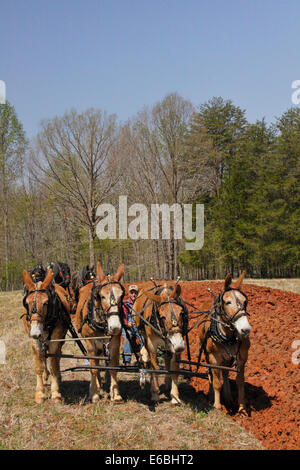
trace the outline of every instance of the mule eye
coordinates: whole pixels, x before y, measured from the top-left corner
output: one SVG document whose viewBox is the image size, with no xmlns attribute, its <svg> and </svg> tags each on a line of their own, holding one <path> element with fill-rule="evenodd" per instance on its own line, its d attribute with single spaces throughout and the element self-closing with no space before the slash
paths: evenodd
<svg viewBox="0 0 300 470">
<path fill-rule="evenodd" d="M 231 304 L 231 301 L 227 301 L 226 304 L 227 305 Z"/>
</svg>

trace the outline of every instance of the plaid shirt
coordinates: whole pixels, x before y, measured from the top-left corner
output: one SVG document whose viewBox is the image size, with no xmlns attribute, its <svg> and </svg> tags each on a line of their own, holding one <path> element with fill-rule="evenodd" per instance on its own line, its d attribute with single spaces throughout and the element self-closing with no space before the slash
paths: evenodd
<svg viewBox="0 0 300 470">
<path fill-rule="evenodd" d="M 129 322 L 134 324 L 134 320 L 132 314 L 132 307 L 134 302 L 130 297 L 128 300 L 123 303 L 123 311 L 124 317 L 123 317 L 125 326 L 126 325 L 127 327 Z"/>
</svg>

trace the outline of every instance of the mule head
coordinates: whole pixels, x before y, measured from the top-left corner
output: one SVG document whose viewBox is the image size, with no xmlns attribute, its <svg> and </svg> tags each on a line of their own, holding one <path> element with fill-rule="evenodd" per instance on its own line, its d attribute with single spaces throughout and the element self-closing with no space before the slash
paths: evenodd
<svg viewBox="0 0 300 470">
<path fill-rule="evenodd" d="M 225 313 L 225 317 L 229 318 L 231 324 L 236 330 L 241 340 L 249 336 L 251 330 L 251 326 L 248 321 L 247 316 L 247 304 L 248 300 L 246 295 L 241 291 L 241 286 L 245 276 L 246 271 L 243 271 L 240 277 L 236 282 L 232 282 L 232 274 L 230 273 L 226 275 L 224 286 L 224 291 L 222 295 L 221 301 L 222 303 L 221 307 Z"/>
<path fill-rule="evenodd" d="M 159 294 L 153 294 L 148 291 L 143 292 L 147 297 L 155 303 L 165 335 L 167 339 L 166 346 L 172 353 L 181 353 L 185 348 L 185 343 L 183 338 L 184 330 L 184 315 L 185 313 L 184 308 L 179 299 L 181 291 L 181 287 L 178 283 L 174 286 L 169 284 L 165 284 L 162 289 L 158 290 Z"/>
<path fill-rule="evenodd" d="M 117 335 L 121 333 L 122 326 L 121 322 L 122 308 L 122 304 L 125 291 L 120 281 L 124 273 L 124 264 L 120 264 L 116 274 L 111 276 L 103 272 L 100 262 L 98 260 L 97 267 L 97 275 L 99 283 L 98 298 L 102 309 L 107 317 L 107 326 L 109 335 Z"/>
<path fill-rule="evenodd" d="M 49 288 L 53 278 L 53 273 L 51 269 L 47 273 L 44 281 L 35 283 L 32 280 L 28 272 L 24 269 L 23 276 L 23 281 L 28 292 L 23 302 L 27 310 L 30 324 L 30 336 L 34 339 L 39 339 L 44 338 L 47 334 L 45 327 L 45 320 L 47 315 L 50 299 L 49 292 Z"/>
</svg>

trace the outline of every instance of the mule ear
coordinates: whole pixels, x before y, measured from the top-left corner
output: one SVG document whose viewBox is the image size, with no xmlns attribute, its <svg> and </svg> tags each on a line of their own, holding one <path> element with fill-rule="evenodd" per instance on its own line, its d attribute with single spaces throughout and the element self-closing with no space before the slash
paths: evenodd
<svg viewBox="0 0 300 470">
<path fill-rule="evenodd" d="M 225 279 L 224 288 L 225 291 L 228 290 L 231 285 L 232 279 L 232 273 L 228 273 Z"/>
<path fill-rule="evenodd" d="M 178 283 L 175 287 L 174 291 L 172 295 L 173 300 L 174 299 L 176 299 L 180 296 L 181 292 L 181 287 Z"/>
<path fill-rule="evenodd" d="M 97 275 L 98 279 L 100 282 L 104 281 L 105 277 L 106 277 L 103 271 L 99 260 L 97 263 Z"/>
<path fill-rule="evenodd" d="M 163 300 L 161 296 L 157 295 L 154 294 L 148 291 L 143 291 L 143 294 L 150 300 L 154 301 L 155 303 L 159 303 Z"/>
<path fill-rule="evenodd" d="M 114 277 L 118 282 L 122 277 L 124 273 L 124 268 L 125 268 L 124 264 L 120 264 L 119 268 L 118 268 L 117 272 Z"/>
<path fill-rule="evenodd" d="M 35 289 L 35 284 L 32 279 L 29 273 L 25 270 L 23 272 L 23 281 L 26 286 L 28 290 L 32 290 Z"/>
<path fill-rule="evenodd" d="M 240 277 L 239 278 L 233 285 L 234 288 L 239 290 L 243 282 L 246 272 L 244 269 Z"/>
<path fill-rule="evenodd" d="M 47 289 L 51 283 L 53 279 L 53 272 L 51 268 L 50 268 L 47 273 L 46 277 L 42 283 L 40 288 L 43 289 Z"/>
</svg>

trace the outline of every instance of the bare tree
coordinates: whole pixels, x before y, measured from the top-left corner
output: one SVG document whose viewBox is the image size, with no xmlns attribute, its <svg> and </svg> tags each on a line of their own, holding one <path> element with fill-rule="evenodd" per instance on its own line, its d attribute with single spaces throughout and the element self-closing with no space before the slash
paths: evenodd
<svg viewBox="0 0 300 470">
<path fill-rule="evenodd" d="M 184 152 L 184 138 L 187 132 L 189 120 L 193 110 L 192 104 L 180 97 L 176 92 L 168 95 L 150 110 L 144 109 L 127 127 L 127 134 L 130 150 L 130 170 L 135 187 L 139 194 L 149 203 L 166 203 L 171 204 L 183 202 L 183 189 L 186 173 L 182 163 Z M 172 228 L 169 242 L 162 240 L 160 248 L 163 254 L 165 269 L 164 275 L 173 279 L 178 273 L 178 265 L 177 261 L 179 248 L 178 241 L 174 237 L 173 225 L 171 220 Z M 157 240 L 156 245 L 156 258 L 158 264 L 160 257 Z M 162 274 L 160 267 L 157 271 Z"/>
<path fill-rule="evenodd" d="M 80 225 L 88 230 L 90 259 L 90 264 L 94 265 L 94 242 L 96 235 L 96 226 L 99 220 L 96 214 L 97 208 L 109 195 L 119 179 L 121 172 L 121 155 L 117 133 L 116 116 L 107 114 L 99 110 L 90 109 L 80 115 L 74 110 L 62 116 L 42 122 L 42 131 L 38 134 L 36 147 L 32 155 L 32 162 L 31 171 L 36 179 L 55 196 L 56 200 L 60 200 L 67 205 Z"/>
</svg>

